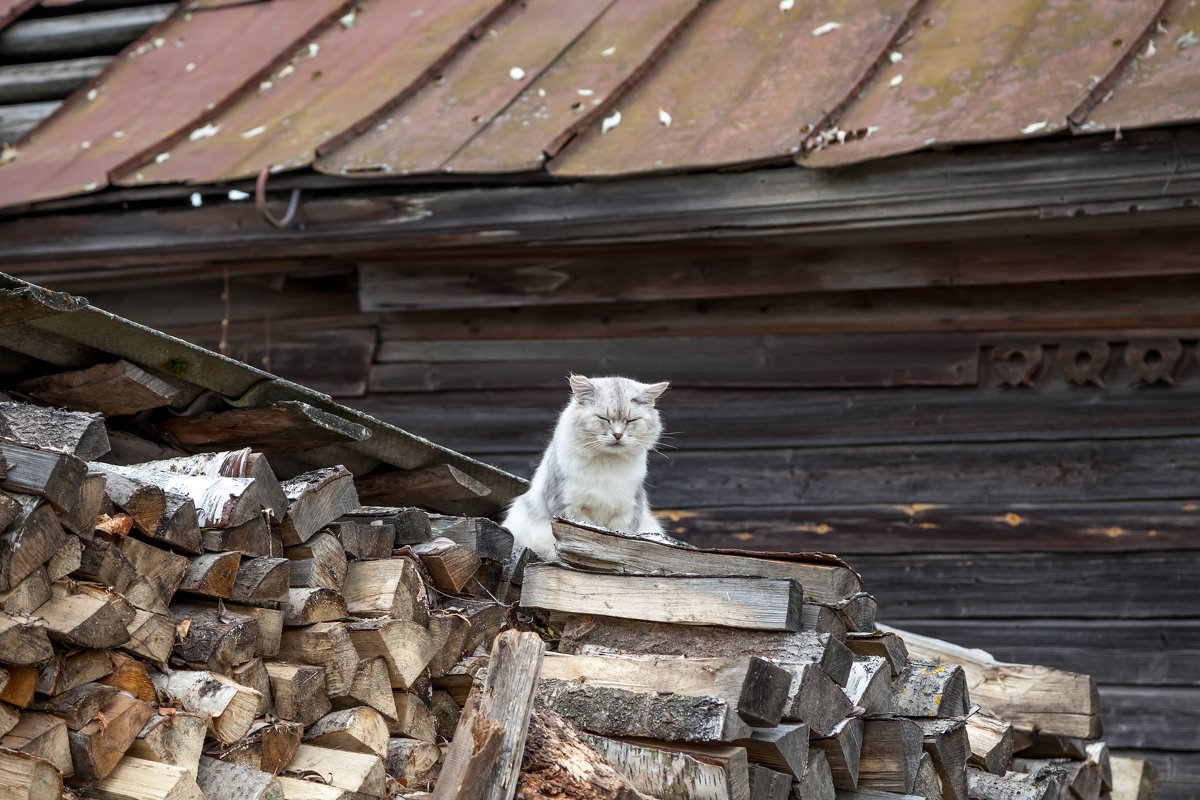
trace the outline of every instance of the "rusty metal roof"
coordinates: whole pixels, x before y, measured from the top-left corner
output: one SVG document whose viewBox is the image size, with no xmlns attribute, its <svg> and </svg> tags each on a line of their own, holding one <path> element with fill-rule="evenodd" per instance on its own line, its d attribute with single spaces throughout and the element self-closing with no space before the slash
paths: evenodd
<svg viewBox="0 0 1200 800">
<path fill-rule="evenodd" d="M 453 173 L 571 178 L 744 168 L 767 163 L 829 168 L 926 148 L 1200 122 L 1200 8 L 1195 0 L 774 0 L 324 0 L 230 3 L 225 0 L 193 0 L 125 51 L 104 74 L 0 158 L 0 208 L 85 193 L 111 185 L 218 184 L 281 171 L 310 169 L 358 180 Z M 0 0 L 0 18 L 25 3 Z"/>
</svg>

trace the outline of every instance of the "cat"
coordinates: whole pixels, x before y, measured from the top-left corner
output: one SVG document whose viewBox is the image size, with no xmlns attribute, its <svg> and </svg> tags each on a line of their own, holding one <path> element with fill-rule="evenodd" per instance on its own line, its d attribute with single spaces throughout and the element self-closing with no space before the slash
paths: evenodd
<svg viewBox="0 0 1200 800">
<path fill-rule="evenodd" d="M 662 527 L 650 511 L 644 486 L 648 452 L 655 447 L 663 428 L 654 402 L 669 387 L 667 382 L 646 384 L 622 377 L 589 378 L 572 374 L 569 379 L 572 397 L 558 418 L 552 437 L 533 476 L 529 489 L 512 503 L 502 523 L 513 534 L 516 546 L 528 548 L 545 560 L 554 560 L 556 553 L 551 521 L 556 516 L 624 532 L 664 534 Z"/>
</svg>

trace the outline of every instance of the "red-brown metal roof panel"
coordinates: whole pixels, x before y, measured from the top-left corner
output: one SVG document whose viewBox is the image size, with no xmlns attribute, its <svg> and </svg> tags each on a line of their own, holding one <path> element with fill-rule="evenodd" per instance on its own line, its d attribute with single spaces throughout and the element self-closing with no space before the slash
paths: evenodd
<svg viewBox="0 0 1200 800">
<path fill-rule="evenodd" d="M 921 12 L 910 30 L 912 36 L 900 44 L 831 128 L 819 132 L 805 144 L 817 148 L 802 156 L 802 163 L 815 167 L 852 163 L 920 149 L 929 146 L 1007 140 L 1056 132 L 1067 127 L 1069 115 L 1122 64 L 1157 21 L 1164 0 L 1022 0 L 1013 3 L 990 0 L 940 0 Z"/>
<path fill-rule="evenodd" d="M 38 0 L 0 0 L 0 30 L 21 15 L 26 10 L 36 4 Z"/>
<path fill-rule="evenodd" d="M 805 126 L 813 126 L 856 87 L 906 19 L 916 0 L 759 0 L 755 2 L 720 2 L 708 6 L 646 78 L 615 105 L 612 113 L 552 160 L 549 170 L 558 175 L 603 175 L 752 163 L 787 157 L 799 149 Z"/>
<path fill-rule="evenodd" d="M 1200 120 L 1200 3 L 1195 0 L 1171 0 L 1164 9 L 1161 21 L 1150 41 L 1127 63 L 1112 87 L 1111 94 L 1094 107 L 1078 127 L 1081 133 L 1178 123 Z"/>
<path fill-rule="evenodd" d="M 528 0 L 510 7 L 490 25 L 488 31 L 445 67 L 439 75 L 419 89 L 413 97 L 392 110 L 377 125 L 317 160 L 315 168 L 335 174 L 435 172 L 526 88 L 607 8 L 605 3 L 594 0 Z"/>
<path fill-rule="evenodd" d="M 269 76 L 263 84 L 168 151 L 168 159 L 148 163 L 122 177 L 120 183 L 195 182 L 218 182 L 254 176 L 266 167 L 275 171 L 311 165 L 319 145 L 342 136 L 344 131 L 385 111 L 392 103 L 419 87 L 505 5 L 509 0 L 369 0 L 361 3 L 354 18 L 332 26 L 297 51 L 289 63 Z"/>
<path fill-rule="evenodd" d="M 705 0 L 618 0 L 536 81 L 528 86 L 510 107 L 483 130 L 446 165 L 450 171 L 469 173 L 523 172 L 540 168 L 548 155 L 553 157 L 574 135 L 602 117 L 630 86 L 635 84 L 658 59 L 676 35 L 690 23 Z"/>
<path fill-rule="evenodd" d="M 347 6 L 347 0 L 308 0 L 299 4 L 282 0 L 208 10 L 205 0 L 195 12 L 173 16 L 118 56 L 94 85 L 73 95 L 56 115 L 18 146 L 16 158 L 0 167 L 0 207 L 91 192 L 108 185 L 109 171 L 172 135 L 223 102 L 258 73 L 270 66 L 281 50 L 288 52 L 315 27 Z"/>
</svg>

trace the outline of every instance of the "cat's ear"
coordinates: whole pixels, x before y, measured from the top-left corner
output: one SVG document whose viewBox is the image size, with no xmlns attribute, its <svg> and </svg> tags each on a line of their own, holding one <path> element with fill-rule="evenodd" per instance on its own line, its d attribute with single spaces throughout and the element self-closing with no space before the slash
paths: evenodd
<svg viewBox="0 0 1200 800">
<path fill-rule="evenodd" d="M 587 403 L 593 400 L 595 396 L 595 385 L 587 378 L 583 376 L 573 374 L 569 376 L 569 381 L 574 398 L 581 403 Z"/>
<path fill-rule="evenodd" d="M 635 400 L 640 403 L 647 405 L 651 405 L 669 386 L 669 382 L 662 382 L 646 386 L 637 396 Z"/>
</svg>

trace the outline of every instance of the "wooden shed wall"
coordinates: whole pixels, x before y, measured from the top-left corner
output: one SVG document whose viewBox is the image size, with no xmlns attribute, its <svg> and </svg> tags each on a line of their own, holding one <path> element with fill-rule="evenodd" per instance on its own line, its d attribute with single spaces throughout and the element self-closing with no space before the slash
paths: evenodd
<svg viewBox="0 0 1200 800">
<path fill-rule="evenodd" d="M 567 395 L 564 377 L 570 371 L 673 381 L 660 403 L 670 435 L 652 464 L 652 500 L 679 537 L 701 544 L 837 552 L 860 570 L 885 622 L 989 650 L 999 658 L 1089 672 L 1100 682 L 1109 744 L 1153 759 L 1161 771 L 1159 798 L 1191 798 L 1200 775 L 1200 466 L 1200 267 L 1190 230 L 1164 230 L 1087 236 L 1013 237 L 850 248 L 613 250 L 457 263 L 451 260 L 262 264 L 229 275 L 85 290 L 102 307 L 214 347 L 223 342 L 229 353 L 343 398 L 345 402 L 448 446 L 528 476 Z"/>
</svg>

